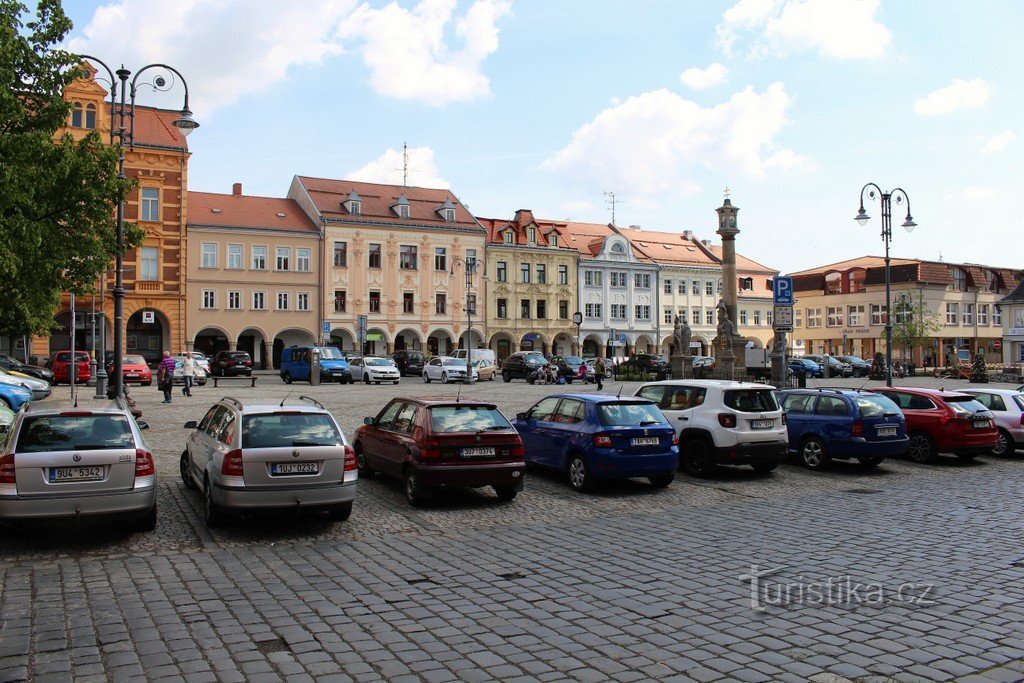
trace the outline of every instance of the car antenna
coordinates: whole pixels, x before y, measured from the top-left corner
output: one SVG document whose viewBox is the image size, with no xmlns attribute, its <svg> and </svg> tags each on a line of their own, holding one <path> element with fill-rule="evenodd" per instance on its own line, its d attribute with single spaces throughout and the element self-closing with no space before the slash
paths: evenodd
<svg viewBox="0 0 1024 683">
<path fill-rule="evenodd" d="M 616 395 L 616 397 L 617 399 L 621 397 L 621 394 L 622 386 L 620 383 L 620 386 Z"/>
<path fill-rule="evenodd" d="M 457 390 L 457 394 L 456 401 L 457 405 L 460 401 L 461 391 L 462 385 L 460 385 Z"/>
<path fill-rule="evenodd" d="M 279 407 L 284 407 L 285 403 L 290 396 L 294 393 L 294 389 L 288 393 L 282 400 L 279 405 Z"/>
</svg>

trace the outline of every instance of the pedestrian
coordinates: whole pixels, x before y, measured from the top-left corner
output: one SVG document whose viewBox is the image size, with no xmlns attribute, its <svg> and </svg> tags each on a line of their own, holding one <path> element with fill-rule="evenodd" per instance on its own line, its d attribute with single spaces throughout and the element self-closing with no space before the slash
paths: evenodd
<svg viewBox="0 0 1024 683">
<path fill-rule="evenodd" d="M 603 382 L 607 368 L 604 359 L 599 357 L 596 360 L 594 364 L 595 378 L 597 386 L 597 390 L 599 391 L 603 390 Z"/>
<path fill-rule="evenodd" d="M 169 351 L 164 351 L 162 359 L 158 367 L 158 385 L 164 395 L 163 403 L 172 403 L 171 395 L 173 384 L 173 377 L 176 364 Z"/>
<path fill-rule="evenodd" d="M 182 389 L 183 396 L 192 397 L 191 390 L 194 383 L 195 373 L 195 364 L 194 360 L 190 354 L 186 352 L 182 365 L 183 379 L 184 383 Z"/>
</svg>

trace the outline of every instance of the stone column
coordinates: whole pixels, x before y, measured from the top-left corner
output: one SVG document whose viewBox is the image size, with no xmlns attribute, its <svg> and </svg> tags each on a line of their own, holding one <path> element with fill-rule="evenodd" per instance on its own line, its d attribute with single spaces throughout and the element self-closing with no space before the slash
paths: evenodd
<svg viewBox="0 0 1024 683">
<path fill-rule="evenodd" d="M 719 216 L 719 226 L 717 233 L 722 238 L 722 250 L 723 288 L 722 297 L 726 305 L 729 317 L 734 323 L 738 325 L 738 282 L 737 277 L 735 239 L 738 232 L 736 216 L 739 208 L 732 205 L 728 196 L 723 200 L 723 205 L 716 210 Z"/>
</svg>

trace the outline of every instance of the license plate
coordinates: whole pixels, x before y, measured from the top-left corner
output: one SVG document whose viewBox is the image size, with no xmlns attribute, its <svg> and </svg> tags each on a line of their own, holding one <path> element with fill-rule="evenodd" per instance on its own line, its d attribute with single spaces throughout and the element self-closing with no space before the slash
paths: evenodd
<svg viewBox="0 0 1024 683">
<path fill-rule="evenodd" d="M 319 470 L 317 462 L 297 462 L 295 463 L 275 463 L 271 464 L 271 475 L 277 475 L 312 474 L 317 474 Z"/>
<path fill-rule="evenodd" d="M 878 436 L 895 436 L 897 433 L 897 427 L 878 427 L 877 432 Z"/>
<path fill-rule="evenodd" d="M 94 481 L 103 480 L 105 473 L 105 466 L 79 466 L 77 467 L 61 467 L 49 468 L 49 480 L 51 483 L 75 481 L 77 482 L 86 481 Z"/>
<path fill-rule="evenodd" d="M 636 446 L 654 446 L 659 445 L 660 442 L 658 437 L 637 437 L 631 439 L 631 445 Z"/>
<path fill-rule="evenodd" d="M 460 450 L 460 455 L 463 457 L 486 456 L 495 456 L 495 447 L 467 447 Z"/>
<path fill-rule="evenodd" d="M 979 429 L 985 429 L 990 427 L 990 421 L 986 420 L 980 421 L 974 421 L 974 428 Z"/>
<path fill-rule="evenodd" d="M 774 425 L 774 420 L 769 419 L 765 420 L 751 420 L 751 429 L 771 429 Z"/>
</svg>

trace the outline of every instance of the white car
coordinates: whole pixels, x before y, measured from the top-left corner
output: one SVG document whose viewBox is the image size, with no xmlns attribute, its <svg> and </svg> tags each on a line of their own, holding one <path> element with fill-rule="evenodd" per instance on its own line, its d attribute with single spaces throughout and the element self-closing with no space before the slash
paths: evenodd
<svg viewBox="0 0 1024 683">
<path fill-rule="evenodd" d="M 39 400 L 47 398 L 51 393 L 51 387 L 48 382 L 38 379 L 22 375 L 16 375 L 0 370 L 0 383 L 18 386 L 22 386 L 30 390 L 32 394 L 33 400 Z"/>
<path fill-rule="evenodd" d="M 976 400 L 991 411 L 995 419 L 995 424 L 999 433 L 997 445 L 992 451 L 993 455 L 1000 456 L 1012 455 L 1017 448 L 1024 448 L 1024 394 L 1017 390 L 968 387 L 956 391 L 974 396 Z"/>
<path fill-rule="evenodd" d="M 183 355 L 175 356 L 176 364 L 172 379 L 174 384 L 185 384 L 183 365 Z M 205 386 L 208 379 L 208 373 L 200 366 L 198 362 L 194 362 L 194 384 L 198 386 Z"/>
<path fill-rule="evenodd" d="M 374 383 L 379 384 L 383 381 L 389 381 L 399 385 L 400 379 L 400 372 L 392 360 L 380 357 L 366 356 L 354 358 L 349 361 L 349 367 L 353 382 L 360 381 L 366 384 Z"/>
<path fill-rule="evenodd" d="M 189 353 L 192 357 L 196 366 L 204 371 L 206 375 L 210 375 L 210 363 L 208 357 L 206 357 L 204 353 L 198 351 L 194 351 Z M 181 362 L 186 354 L 177 354 L 175 357 L 176 361 Z"/>
<path fill-rule="evenodd" d="M 466 359 L 444 356 L 435 356 L 425 365 L 422 373 L 423 381 L 429 383 L 435 380 L 445 383 L 456 381 L 465 382 L 467 378 L 466 365 Z M 479 381 L 479 373 L 474 363 L 472 374 L 472 381 Z"/>
</svg>

